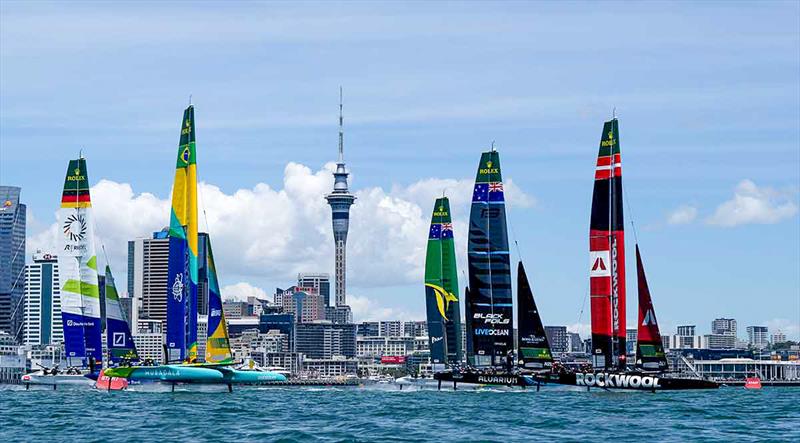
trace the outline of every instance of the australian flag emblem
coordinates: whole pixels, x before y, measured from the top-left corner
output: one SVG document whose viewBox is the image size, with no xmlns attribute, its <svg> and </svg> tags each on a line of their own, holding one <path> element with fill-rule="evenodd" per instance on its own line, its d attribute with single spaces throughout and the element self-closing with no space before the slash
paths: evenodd
<svg viewBox="0 0 800 443">
<path fill-rule="evenodd" d="M 429 239 L 438 239 L 442 238 L 442 225 L 437 223 L 433 223 L 435 224 L 431 224 L 429 234 Z"/>
<path fill-rule="evenodd" d="M 488 201 L 489 185 L 488 183 L 475 183 L 472 201 L 475 202 L 484 202 Z"/>
<path fill-rule="evenodd" d="M 444 239 L 453 238 L 453 228 L 452 223 L 443 223 L 441 226 L 441 238 Z"/>
</svg>

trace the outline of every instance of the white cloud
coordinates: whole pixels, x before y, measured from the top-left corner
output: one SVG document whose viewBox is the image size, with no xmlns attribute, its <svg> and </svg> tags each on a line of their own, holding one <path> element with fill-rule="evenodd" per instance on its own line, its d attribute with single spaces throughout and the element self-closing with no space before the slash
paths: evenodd
<svg viewBox="0 0 800 443">
<path fill-rule="evenodd" d="M 274 189 L 263 183 L 228 194 L 213 184 L 199 183 L 199 230 L 209 232 L 212 239 L 220 280 L 246 281 L 249 277 L 289 283 L 301 272 L 332 272 L 334 257 L 330 209 L 323 196 L 333 187 L 332 162 L 317 171 L 296 163 L 288 163 L 284 170 L 283 189 Z M 469 201 L 471 197 L 471 180 L 438 179 L 432 178 L 387 190 L 377 187 L 356 190 L 357 201 L 351 210 L 351 223 L 348 240 L 348 283 L 355 286 L 370 287 L 408 284 L 422 280 L 429 219 L 434 199 L 445 189 L 450 197 L 459 248 L 464 248 Z M 102 180 L 91 189 L 98 242 L 104 243 L 118 280 L 124 280 L 128 240 L 150 236 L 168 224 L 169 198 L 162 199 L 148 193 L 136 194 L 129 184 Z M 57 227 L 54 222 L 50 227 L 28 238 L 32 249 L 54 250 L 58 240 Z M 535 201 L 509 181 L 506 187 L 510 206 L 531 206 Z M 225 286 L 235 294 L 247 293 L 243 287 Z"/>
<path fill-rule="evenodd" d="M 413 314 L 403 309 L 398 309 L 379 305 L 376 301 L 365 296 L 353 295 L 348 295 L 348 304 L 352 310 L 354 320 L 358 322 L 365 321 L 400 320 L 404 321 L 417 320 L 425 315 L 417 314 Z"/>
<path fill-rule="evenodd" d="M 266 291 L 258 287 L 252 285 L 246 282 L 241 282 L 234 284 L 225 286 L 221 288 L 223 300 L 247 301 L 248 297 L 255 297 L 261 299 L 267 299 L 268 297 Z"/>
<path fill-rule="evenodd" d="M 746 224 L 773 224 L 794 216 L 798 210 L 795 194 L 776 190 L 768 187 L 759 187 L 753 182 L 747 179 L 741 181 L 736 187 L 733 198 L 719 205 L 713 215 L 706 220 L 707 224 L 729 227 Z"/>
<path fill-rule="evenodd" d="M 583 340 L 587 339 L 591 337 L 591 325 L 583 323 L 575 323 L 567 326 L 567 332 L 578 333 Z"/>
<path fill-rule="evenodd" d="M 672 225 L 685 224 L 692 223 L 690 222 L 694 221 L 697 215 L 697 208 L 693 206 L 687 205 L 682 205 L 670 213 L 667 219 L 667 223 Z"/>
</svg>

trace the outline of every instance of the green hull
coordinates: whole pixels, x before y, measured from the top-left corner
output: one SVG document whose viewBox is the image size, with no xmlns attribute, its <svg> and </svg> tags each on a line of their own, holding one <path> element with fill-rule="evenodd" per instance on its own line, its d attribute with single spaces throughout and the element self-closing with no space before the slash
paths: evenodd
<svg viewBox="0 0 800 443">
<path fill-rule="evenodd" d="M 123 367 L 106 369 L 105 374 L 112 377 L 120 377 L 136 381 L 158 381 L 173 382 L 196 383 L 224 383 L 224 379 L 223 374 L 219 370 L 208 368 L 187 366 L 183 365 L 160 365 L 162 366 L 139 367 Z"/>
</svg>

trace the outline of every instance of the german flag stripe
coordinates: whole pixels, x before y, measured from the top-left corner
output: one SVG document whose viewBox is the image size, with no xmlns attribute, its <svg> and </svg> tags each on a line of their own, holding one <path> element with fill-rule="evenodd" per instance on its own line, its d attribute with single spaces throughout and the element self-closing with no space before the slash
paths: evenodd
<svg viewBox="0 0 800 443">
<path fill-rule="evenodd" d="M 88 192 L 76 195 L 72 193 L 68 194 L 62 194 L 62 203 L 71 202 L 90 202 L 91 200 L 89 192 Z"/>
</svg>

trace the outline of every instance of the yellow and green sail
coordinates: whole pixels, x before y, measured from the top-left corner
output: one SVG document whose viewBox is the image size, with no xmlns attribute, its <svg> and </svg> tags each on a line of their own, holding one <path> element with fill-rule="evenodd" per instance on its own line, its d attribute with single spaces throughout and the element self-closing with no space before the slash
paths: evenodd
<svg viewBox="0 0 800 443">
<path fill-rule="evenodd" d="M 233 357 L 231 352 L 227 327 L 222 305 L 221 295 L 214 258 L 211 246 L 210 237 L 206 237 L 207 241 L 206 247 L 208 267 L 208 286 L 209 290 L 208 317 L 208 334 L 207 338 L 205 359 L 206 363 L 228 363 L 233 361 Z"/>
<path fill-rule="evenodd" d="M 197 179 L 196 150 L 194 108 L 191 104 L 184 112 L 177 158 L 172 197 L 169 232 L 170 245 L 167 296 L 167 337 L 168 359 L 195 362 L 197 358 L 197 292 L 198 270 Z"/>
</svg>

